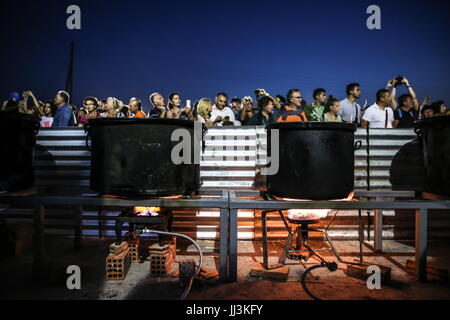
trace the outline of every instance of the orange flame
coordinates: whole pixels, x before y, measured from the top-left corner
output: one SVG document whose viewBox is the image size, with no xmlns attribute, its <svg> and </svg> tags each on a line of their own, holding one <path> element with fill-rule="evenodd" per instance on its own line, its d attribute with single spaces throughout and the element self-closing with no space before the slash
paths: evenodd
<svg viewBox="0 0 450 320">
<path fill-rule="evenodd" d="M 133 211 L 135 215 L 140 216 L 158 216 L 158 215 L 161 210 L 161 208 L 159 207 L 134 207 L 134 209 Z"/>
<path fill-rule="evenodd" d="M 332 209 L 292 209 L 287 211 L 289 219 L 296 220 L 317 220 L 323 218 L 325 218 L 331 210 Z M 335 201 L 357 201 L 354 197 L 354 192 L 351 192 L 346 198 L 339 200 L 332 200 Z M 291 199 L 283 198 L 283 200 L 288 201 L 306 201 L 308 200 Z"/>
<path fill-rule="evenodd" d="M 177 199 L 183 197 L 183 195 L 173 195 L 171 196 L 161 197 L 161 199 Z"/>
</svg>

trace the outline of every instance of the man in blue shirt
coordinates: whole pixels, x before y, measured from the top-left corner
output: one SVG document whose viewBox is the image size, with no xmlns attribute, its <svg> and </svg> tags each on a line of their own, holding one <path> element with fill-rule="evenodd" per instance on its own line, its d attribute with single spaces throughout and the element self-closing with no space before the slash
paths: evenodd
<svg viewBox="0 0 450 320">
<path fill-rule="evenodd" d="M 68 93 L 64 91 L 59 91 L 54 99 L 54 103 L 57 108 L 52 125 L 52 127 L 65 127 L 73 125 L 73 115 L 72 111 L 68 106 L 69 101 L 70 97 Z"/>
</svg>

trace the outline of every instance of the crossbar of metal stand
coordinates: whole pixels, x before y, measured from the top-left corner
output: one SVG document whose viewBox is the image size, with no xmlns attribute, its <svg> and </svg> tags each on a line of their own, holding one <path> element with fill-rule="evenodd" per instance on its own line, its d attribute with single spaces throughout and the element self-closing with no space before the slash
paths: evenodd
<svg viewBox="0 0 450 320">
<path fill-rule="evenodd" d="M 254 191 L 230 191 L 229 199 L 230 203 L 230 216 L 237 215 L 237 210 L 242 209 L 265 210 L 272 211 L 294 209 L 324 209 L 347 210 L 373 210 L 396 209 L 412 209 L 416 210 L 416 246 L 415 250 L 416 264 L 416 278 L 421 281 L 426 280 L 427 252 L 427 230 L 426 230 L 428 210 L 446 210 L 450 209 L 450 201 L 406 200 L 378 200 L 347 202 L 349 201 L 277 201 L 255 200 L 238 200 L 236 194 L 238 193 L 244 196 L 257 196 Z M 394 198 L 398 197 L 415 195 L 415 192 L 399 192 L 395 191 L 383 192 L 371 191 L 369 192 L 360 192 L 361 197 L 375 198 L 378 197 L 390 197 Z M 237 257 L 237 247 L 230 244 L 230 265 L 237 265 L 237 261 L 231 261 Z M 382 222 L 377 227 L 376 235 L 382 240 Z M 230 243 L 237 243 L 237 234 L 230 233 Z M 230 279 L 236 279 L 236 268 L 230 269 Z M 230 222 L 230 230 L 237 229 L 237 218 L 236 221 Z M 358 198 L 358 193 L 355 194 Z"/>
<path fill-rule="evenodd" d="M 37 269 L 43 260 L 44 251 L 45 210 L 48 206 L 57 205 L 63 205 L 70 206 L 74 213 L 74 227 L 75 231 L 74 244 L 77 249 L 81 247 L 82 232 L 81 215 L 83 206 L 94 206 L 100 208 L 126 208 L 139 206 L 152 207 L 175 208 L 218 208 L 220 211 L 220 227 L 219 276 L 220 280 L 230 280 L 230 264 L 235 261 L 229 259 L 230 252 L 229 247 L 230 242 L 236 242 L 235 237 L 229 237 L 232 233 L 237 235 L 237 228 L 230 228 L 229 194 L 227 190 L 206 190 L 200 192 L 200 196 L 210 196 L 213 198 L 182 198 L 174 199 L 166 198 L 144 199 L 138 199 L 104 198 L 98 195 L 82 196 L 49 196 L 37 194 L 21 193 L 6 193 L 0 195 L 0 203 L 14 205 L 22 208 L 27 207 L 34 208 L 33 249 L 33 270 Z M 237 218 L 231 220 L 235 223 Z"/>
</svg>

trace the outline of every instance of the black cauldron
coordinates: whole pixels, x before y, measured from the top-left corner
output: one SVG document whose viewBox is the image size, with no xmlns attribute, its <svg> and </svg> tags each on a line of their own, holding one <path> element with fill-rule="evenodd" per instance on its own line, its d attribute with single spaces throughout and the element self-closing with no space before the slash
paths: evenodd
<svg viewBox="0 0 450 320">
<path fill-rule="evenodd" d="M 0 191 L 15 191 L 27 189 L 33 186 L 35 178 L 34 175 L 33 160 L 34 150 L 36 143 L 35 137 L 39 130 L 40 124 L 36 117 L 16 112 L 0 112 L 0 152 L 1 156 L 0 167 Z"/>
<path fill-rule="evenodd" d="M 99 193 L 123 196 L 154 196 L 189 195 L 196 192 L 200 186 L 200 175 L 199 164 L 194 163 L 194 151 L 200 152 L 199 148 L 194 148 L 194 122 L 185 120 L 157 119 L 94 119 L 90 120 L 86 128 L 88 132 L 87 139 L 87 146 L 91 151 L 91 179 L 90 183 L 91 189 Z M 188 143 L 191 149 L 190 163 L 175 164 L 172 160 L 171 156 L 173 148 L 179 144 L 179 140 L 171 141 L 172 133 L 177 129 L 184 129 L 190 134 Z M 201 126 L 200 139 L 206 128 Z M 91 147 L 88 146 L 89 136 L 91 140 Z M 178 153 L 182 156 L 184 151 Z"/>
<path fill-rule="evenodd" d="M 415 131 L 419 138 L 422 150 L 425 174 L 424 189 L 427 192 L 441 195 L 450 196 L 450 116 L 440 116 L 437 117 L 426 119 L 416 122 L 415 127 Z"/>
<path fill-rule="evenodd" d="M 354 189 L 354 150 L 361 147 L 361 142 L 354 143 L 354 133 L 357 127 L 352 124 L 328 122 L 301 122 L 296 123 L 278 123 L 267 126 L 268 132 L 268 151 L 272 150 L 271 131 L 275 129 L 279 130 L 279 169 L 277 174 L 267 176 L 267 188 L 269 193 L 275 196 L 285 198 L 319 200 L 330 200 L 346 198 Z"/>
</svg>

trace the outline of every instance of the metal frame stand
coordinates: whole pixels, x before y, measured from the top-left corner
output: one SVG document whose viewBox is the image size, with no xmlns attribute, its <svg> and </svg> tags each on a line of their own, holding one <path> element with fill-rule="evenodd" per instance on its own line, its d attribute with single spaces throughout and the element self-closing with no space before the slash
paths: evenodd
<svg viewBox="0 0 450 320">
<path fill-rule="evenodd" d="M 97 195 L 67 196 L 53 196 L 37 194 L 31 195 L 25 192 L 21 193 L 8 193 L 0 195 L 0 203 L 8 204 L 23 208 L 34 208 L 33 245 L 33 274 L 37 275 L 44 260 L 45 253 L 44 236 L 46 212 L 46 207 L 54 205 L 66 205 L 72 207 L 75 222 L 74 227 L 75 234 L 74 241 L 74 246 L 77 248 L 81 247 L 82 241 L 82 221 L 81 210 L 83 206 L 102 208 L 127 208 L 137 206 L 173 208 L 190 208 L 194 209 L 209 208 L 218 208 L 220 212 L 219 277 L 220 281 L 225 281 L 230 280 L 230 263 L 236 268 L 237 264 L 229 259 L 230 253 L 229 247 L 230 243 L 237 243 L 237 241 L 233 241 L 234 237 L 230 233 L 230 207 L 229 194 L 228 190 L 206 190 L 200 192 L 200 196 L 207 196 L 203 198 L 185 199 L 131 199 L 109 198 L 102 198 Z M 137 220 L 135 223 L 143 222 L 143 220 Z M 150 217 L 138 217 L 138 219 L 145 218 L 152 218 Z"/>
<path fill-rule="evenodd" d="M 308 234 L 310 231 L 322 233 L 339 262 L 346 264 L 357 265 L 362 265 L 363 261 L 362 244 L 363 238 L 361 238 L 361 233 L 363 237 L 363 232 L 361 232 L 361 215 L 360 218 L 360 236 L 359 240 L 360 244 L 360 253 L 359 255 L 360 259 L 359 263 L 356 263 L 343 260 L 336 249 L 327 231 L 329 228 L 337 213 L 337 211 L 327 226 L 325 230 L 309 227 L 309 225 L 317 222 L 318 220 L 305 221 L 288 219 L 291 225 L 300 225 L 300 227 L 293 231 L 283 214 L 282 210 L 277 210 L 275 211 L 262 211 L 262 217 L 263 265 L 266 270 L 273 270 L 283 267 L 286 263 L 287 258 L 295 260 L 299 260 L 292 254 L 299 253 L 307 253 L 307 255 L 301 255 L 300 259 L 306 262 L 313 256 L 316 256 L 323 264 L 328 265 L 331 263 L 324 258 L 319 254 L 319 251 L 330 251 L 328 250 L 314 250 L 308 243 Z M 278 264 L 273 266 L 269 266 L 268 259 L 267 236 L 267 213 L 271 212 L 278 212 L 288 233 L 288 237 Z M 301 238 L 300 246 L 300 250 L 290 250 L 290 249 L 294 236 Z M 306 250 L 301 249 L 305 246 Z"/>
<path fill-rule="evenodd" d="M 367 210 L 412 209 L 416 210 L 416 246 L 415 250 L 416 258 L 416 278 L 421 281 L 426 281 L 427 249 L 427 214 L 428 210 L 450 210 L 450 200 L 444 200 L 433 201 L 423 200 L 362 200 L 354 202 L 342 201 L 281 201 L 259 200 L 245 200 L 237 199 L 237 195 L 248 197 L 260 197 L 260 192 L 242 190 L 238 191 L 230 190 L 229 203 L 230 213 L 241 209 L 266 210 L 269 212 L 274 212 L 279 210 L 298 209 L 324 209 L 347 210 Z M 354 193 L 356 198 L 363 197 L 371 199 L 378 198 L 391 198 L 414 197 L 416 192 L 406 191 L 358 191 Z M 382 241 L 382 221 L 379 221 L 376 232 Z M 359 238 L 364 239 L 362 233 L 363 227 L 360 223 L 359 230 Z M 230 278 L 236 277 L 231 269 L 230 274 Z M 230 234 L 230 238 L 237 238 L 237 234 Z M 360 249 L 362 252 L 362 246 L 360 240 Z M 362 261 L 360 257 L 360 264 Z"/>
</svg>

